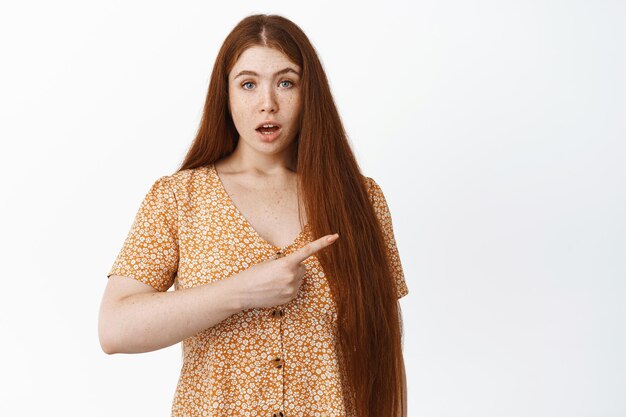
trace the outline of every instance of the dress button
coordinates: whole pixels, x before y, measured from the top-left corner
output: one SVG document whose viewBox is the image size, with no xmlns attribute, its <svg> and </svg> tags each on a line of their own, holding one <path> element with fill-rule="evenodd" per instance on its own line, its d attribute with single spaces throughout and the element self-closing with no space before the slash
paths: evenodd
<svg viewBox="0 0 626 417">
<path fill-rule="evenodd" d="M 277 308 L 272 311 L 272 317 L 275 318 L 281 317 L 284 316 L 284 310 L 279 308 Z"/>
<path fill-rule="evenodd" d="M 284 362 L 281 357 L 276 357 L 276 358 L 272 360 L 272 361 L 276 368 L 281 368 L 284 363 Z"/>
</svg>

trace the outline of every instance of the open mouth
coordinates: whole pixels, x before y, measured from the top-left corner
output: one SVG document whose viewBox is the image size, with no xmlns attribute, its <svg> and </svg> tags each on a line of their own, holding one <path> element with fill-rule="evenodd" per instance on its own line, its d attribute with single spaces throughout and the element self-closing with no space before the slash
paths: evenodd
<svg viewBox="0 0 626 417">
<path fill-rule="evenodd" d="M 264 135 L 270 136 L 277 132 L 281 129 L 281 126 L 275 123 L 265 123 L 258 126 L 257 125 L 256 131 Z"/>
</svg>

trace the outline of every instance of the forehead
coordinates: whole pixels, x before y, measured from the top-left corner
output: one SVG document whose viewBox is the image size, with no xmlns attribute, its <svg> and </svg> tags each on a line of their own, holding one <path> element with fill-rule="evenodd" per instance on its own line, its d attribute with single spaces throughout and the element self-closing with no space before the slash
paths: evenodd
<svg viewBox="0 0 626 417">
<path fill-rule="evenodd" d="M 241 71 L 252 71 L 257 73 L 261 76 L 265 76 L 270 77 L 277 71 L 289 66 L 300 73 L 300 67 L 293 62 L 284 54 L 280 51 L 276 49 L 263 46 L 254 46 L 247 49 L 242 53 L 230 72 L 230 76 L 233 77 Z"/>
</svg>

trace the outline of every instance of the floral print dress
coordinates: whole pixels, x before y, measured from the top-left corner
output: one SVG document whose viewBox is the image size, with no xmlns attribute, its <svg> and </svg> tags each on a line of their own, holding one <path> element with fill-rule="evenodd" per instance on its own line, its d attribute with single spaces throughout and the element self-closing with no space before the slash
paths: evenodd
<svg viewBox="0 0 626 417">
<path fill-rule="evenodd" d="M 208 328 L 182 341 L 183 362 L 171 409 L 171 416 L 262 416 L 266 417 L 325 416 L 349 416 L 348 406 L 343 399 L 335 335 L 336 313 L 326 276 L 316 256 L 312 255 L 305 261 L 306 271 L 298 296 L 279 308 L 254 308 L 243 310 Z M 313 240 L 307 224 L 292 243 L 281 249 L 264 240 L 241 214 L 225 190 L 214 165 L 183 170 L 156 180 L 144 198 L 126 239 L 107 276 L 115 274 L 134 278 L 162 292 L 166 291 L 173 285 L 176 290 L 207 284 L 233 275 L 267 259 L 279 249 L 289 254 Z M 373 179 L 364 177 L 367 182 L 369 195 L 383 230 L 398 298 L 405 296 L 408 292 L 393 232 L 391 217 L 383 192 Z"/>
</svg>

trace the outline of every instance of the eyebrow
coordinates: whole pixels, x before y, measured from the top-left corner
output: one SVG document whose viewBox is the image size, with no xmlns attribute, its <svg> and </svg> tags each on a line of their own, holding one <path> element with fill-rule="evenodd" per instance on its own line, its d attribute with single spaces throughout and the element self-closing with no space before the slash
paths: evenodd
<svg viewBox="0 0 626 417">
<path fill-rule="evenodd" d="M 274 76 L 280 75 L 291 72 L 296 74 L 296 75 L 300 76 L 300 73 L 289 67 L 287 67 L 275 73 Z M 241 76 L 248 75 L 254 76 L 258 76 L 259 74 L 253 71 L 246 70 L 242 70 L 232 79 L 235 79 Z"/>
</svg>

